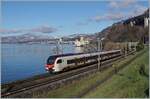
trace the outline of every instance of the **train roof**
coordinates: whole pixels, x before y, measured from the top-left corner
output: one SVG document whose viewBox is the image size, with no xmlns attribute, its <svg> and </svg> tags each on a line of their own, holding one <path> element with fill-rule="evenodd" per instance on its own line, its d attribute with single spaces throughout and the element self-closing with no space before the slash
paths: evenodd
<svg viewBox="0 0 150 99">
<path fill-rule="evenodd" d="M 82 53 L 68 53 L 66 54 L 62 54 L 49 56 L 49 58 L 54 58 L 67 56 L 77 55 L 84 54 Z"/>
<path fill-rule="evenodd" d="M 91 53 L 72 53 L 62 54 L 49 56 L 49 59 L 53 59 L 51 58 L 56 59 L 58 57 L 62 57 L 75 55 L 88 54 L 93 54 L 93 52 Z M 119 50 L 114 50 L 110 51 L 107 51 L 101 52 L 101 54 L 110 53 L 110 52 L 121 51 Z M 99 52 L 94 52 L 95 54 Z"/>
</svg>

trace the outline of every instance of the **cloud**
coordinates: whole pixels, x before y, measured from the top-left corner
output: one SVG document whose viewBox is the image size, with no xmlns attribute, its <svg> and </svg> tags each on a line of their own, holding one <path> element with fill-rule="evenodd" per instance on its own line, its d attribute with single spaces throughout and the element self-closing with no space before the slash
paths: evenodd
<svg viewBox="0 0 150 99">
<path fill-rule="evenodd" d="M 50 33 L 58 31 L 57 30 L 57 29 L 52 27 L 46 26 L 43 26 L 35 28 L 29 30 L 29 32 L 35 32 L 46 33 Z"/>
<path fill-rule="evenodd" d="M 135 5 L 134 8 L 133 14 L 136 15 L 140 15 L 141 14 L 148 9 L 147 7 L 140 5 Z"/>
<path fill-rule="evenodd" d="M 133 17 L 143 14 L 148 8 L 144 6 L 140 5 L 136 4 L 138 5 L 134 5 L 130 11 L 123 15 L 126 15 L 124 17 L 126 18 Z"/>
<path fill-rule="evenodd" d="M 137 0 L 124 0 L 118 1 L 112 0 L 109 2 L 109 6 L 112 8 L 124 8 L 132 5 L 137 3 Z"/>
<path fill-rule="evenodd" d="M 116 1 L 110 1 L 109 6 L 114 8 L 118 8 L 119 7 Z"/>
<path fill-rule="evenodd" d="M 57 31 L 58 29 L 48 26 L 42 26 L 38 27 L 30 29 L 0 29 L 0 33 L 7 34 L 20 33 L 29 33 L 27 32 L 36 33 L 52 33 Z"/>
<path fill-rule="evenodd" d="M 116 21 L 123 20 L 127 18 L 136 16 L 141 14 L 145 12 L 143 11 L 146 11 L 147 7 L 144 6 L 140 4 L 142 2 L 135 0 L 119 0 L 121 1 L 117 0 L 113 0 L 109 1 L 109 4 L 108 4 L 111 9 L 108 9 L 110 10 L 105 12 L 108 12 L 102 15 L 92 16 L 94 17 L 90 18 L 90 21 L 93 21 L 98 22 L 106 20 L 109 21 Z"/>
<path fill-rule="evenodd" d="M 123 9 L 127 10 L 125 9 L 130 9 L 128 13 L 128 16 L 136 16 L 142 14 L 147 8 L 145 6 L 141 5 L 141 2 L 147 2 L 148 4 L 148 1 L 133 0 L 124 0 L 116 1 L 118 0 L 114 1 L 116 0 L 111 0 L 108 5 L 109 5 L 109 6 L 111 10 L 112 11 L 117 10 L 115 11 L 120 11 L 120 13 Z"/>
<path fill-rule="evenodd" d="M 126 7 L 134 4 L 137 3 L 137 0 L 123 0 L 122 4 L 121 5 L 121 6 Z"/>
<path fill-rule="evenodd" d="M 95 16 L 90 19 L 89 20 L 93 21 L 98 22 L 104 19 L 104 16 L 96 15 L 98 16 Z"/>
<path fill-rule="evenodd" d="M 106 15 L 106 19 L 109 20 L 114 20 L 114 21 L 123 19 L 124 18 L 124 14 L 120 13 L 109 13 Z"/>
<path fill-rule="evenodd" d="M 144 13 L 147 9 L 149 7 L 146 7 L 142 5 L 141 6 L 141 1 L 135 0 L 112 0 L 107 4 L 110 6 L 108 6 L 110 9 L 109 8 L 107 12 L 106 10 L 104 14 L 96 15 L 92 17 L 90 17 L 84 22 L 80 22 L 76 24 L 80 26 L 88 25 L 90 23 L 94 22 L 109 21 L 119 21 L 127 19 L 131 17 L 137 16 Z"/>
<path fill-rule="evenodd" d="M 6 33 L 4 34 L 8 33 L 6 34 L 13 33 L 18 33 L 23 32 L 21 30 L 13 29 L 0 29 L 0 33 Z"/>
<path fill-rule="evenodd" d="M 98 15 L 99 16 L 95 16 L 90 19 L 92 21 L 98 22 L 106 20 L 108 21 L 112 20 L 110 21 L 122 20 L 124 18 L 124 14 L 123 14 L 119 12 L 118 13 L 114 12 L 116 13 L 108 13 L 102 16 Z"/>
</svg>

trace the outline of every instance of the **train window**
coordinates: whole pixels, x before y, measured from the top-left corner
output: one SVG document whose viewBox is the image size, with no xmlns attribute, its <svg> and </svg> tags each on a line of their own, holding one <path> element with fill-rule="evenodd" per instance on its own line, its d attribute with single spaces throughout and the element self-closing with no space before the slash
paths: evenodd
<svg viewBox="0 0 150 99">
<path fill-rule="evenodd" d="M 67 64 L 71 64 L 75 62 L 75 60 L 73 59 L 71 60 L 67 60 Z"/>
<path fill-rule="evenodd" d="M 62 61 L 60 58 L 57 62 L 58 64 L 63 62 Z"/>
<path fill-rule="evenodd" d="M 49 57 L 47 61 L 47 64 L 54 64 L 56 58 L 54 57 Z"/>
<path fill-rule="evenodd" d="M 87 60 L 95 59 L 99 57 L 96 55 L 94 56 L 86 57 Z"/>
</svg>

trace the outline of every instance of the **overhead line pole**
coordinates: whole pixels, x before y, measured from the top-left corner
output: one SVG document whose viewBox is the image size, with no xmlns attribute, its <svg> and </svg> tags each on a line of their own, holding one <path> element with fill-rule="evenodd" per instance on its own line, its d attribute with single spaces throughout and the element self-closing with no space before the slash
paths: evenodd
<svg viewBox="0 0 150 99">
<path fill-rule="evenodd" d="M 101 68 L 100 58 L 100 54 L 102 51 L 102 42 L 104 39 L 105 38 L 100 38 L 102 39 L 98 38 L 98 54 L 99 52 L 98 57 L 98 70 L 102 69 Z"/>
<path fill-rule="evenodd" d="M 98 38 L 98 54 L 99 52 L 98 57 L 98 70 L 100 70 L 100 38 Z"/>
</svg>

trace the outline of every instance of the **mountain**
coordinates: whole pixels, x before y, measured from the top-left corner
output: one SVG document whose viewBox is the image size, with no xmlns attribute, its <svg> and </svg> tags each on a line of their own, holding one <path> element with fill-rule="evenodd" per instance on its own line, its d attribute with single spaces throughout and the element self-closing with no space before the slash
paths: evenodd
<svg viewBox="0 0 150 99">
<path fill-rule="evenodd" d="M 114 24 L 113 25 L 106 28 L 97 34 L 99 38 L 105 37 L 106 42 L 107 41 L 120 42 L 133 41 L 137 41 L 141 40 L 145 37 L 146 38 L 148 38 L 148 32 L 149 34 L 148 27 L 150 26 L 146 26 L 145 28 L 144 23 L 144 18 L 147 18 L 145 17 L 149 18 L 149 9 L 142 14 L 138 16 L 133 17 L 122 21 Z"/>
<path fill-rule="evenodd" d="M 51 40 L 55 40 L 55 38 L 51 36 L 43 35 L 28 33 L 24 34 L 15 36 L 5 36 L 1 38 L 1 42 L 4 43 L 20 43 L 33 42 L 38 41 Z"/>
<path fill-rule="evenodd" d="M 94 32 L 93 34 L 73 34 L 66 36 L 62 37 L 64 41 L 75 41 L 75 40 L 80 38 L 82 35 L 82 37 L 86 37 L 90 38 L 94 36 L 95 36 Z"/>
</svg>

